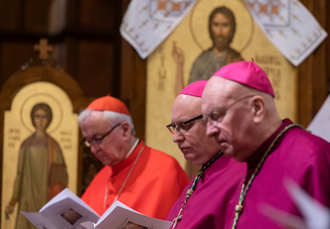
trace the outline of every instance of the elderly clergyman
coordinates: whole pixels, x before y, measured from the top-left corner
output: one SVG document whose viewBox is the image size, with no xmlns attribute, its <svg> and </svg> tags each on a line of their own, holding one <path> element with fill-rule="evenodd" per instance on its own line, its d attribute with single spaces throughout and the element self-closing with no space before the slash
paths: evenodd
<svg viewBox="0 0 330 229">
<path fill-rule="evenodd" d="M 173 103 L 171 119 L 172 123 L 167 126 L 173 135 L 173 140 L 178 146 L 187 161 L 192 161 L 194 164 L 202 166 L 195 179 L 190 182 L 172 208 L 166 220 L 174 221 L 172 227 L 185 229 L 210 228 L 216 229 L 225 228 L 225 225 L 231 223 L 226 219 L 234 217 L 234 205 L 233 200 L 235 193 L 239 193 L 240 187 L 246 168 L 244 164 L 236 162 L 234 159 L 223 156 L 219 146 L 213 137 L 206 136 L 206 123 L 201 113 L 201 96 L 207 81 L 196 81 L 183 89 Z"/>
<path fill-rule="evenodd" d="M 215 137 L 221 149 L 225 155 L 235 158 L 238 162 L 245 162 L 248 167 L 242 187 L 241 194 L 236 196 L 235 217 L 233 221 L 232 228 L 256 229 L 261 228 L 266 229 L 281 228 L 278 224 L 262 214 L 262 206 L 266 204 L 301 218 L 301 214 L 282 183 L 286 178 L 290 178 L 314 198 L 326 206 L 330 207 L 330 144 L 322 139 L 304 130 L 300 125 L 294 124 L 288 119 L 281 120 L 276 108 L 274 100 L 274 92 L 266 73 L 254 62 L 244 61 L 227 65 L 215 73 L 207 83 L 202 96 L 202 111 L 207 120 L 207 135 Z"/>
<path fill-rule="evenodd" d="M 174 158 L 164 153 L 149 147 L 142 141 L 136 138 L 133 123 L 127 107 L 119 100 L 110 96 L 106 96 L 95 100 L 79 115 L 78 120 L 84 139 L 85 145 L 91 147 L 91 152 L 103 163 L 104 167 L 95 177 L 81 198 L 101 216 L 112 204 L 116 199 L 135 210 L 149 216 L 161 219 L 165 219 L 170 209 L 189 181 L 188 177 Z"/>
</svg>

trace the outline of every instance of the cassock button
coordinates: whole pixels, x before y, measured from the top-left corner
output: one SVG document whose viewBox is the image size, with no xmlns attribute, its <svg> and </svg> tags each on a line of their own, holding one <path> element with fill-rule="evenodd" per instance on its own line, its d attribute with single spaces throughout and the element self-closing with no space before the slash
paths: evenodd
<svg viewBox="0 0 330 229">
<path fill-rule="evenodd" d="M 109 190 L 108 193 L 110 195 L 114 192 L 111 190 Z"/>
<path fill-rule="evenodd" d="M 111 180 L 111 183 L 114 183 L 116 181 L 113 177 Z"/>
</svg>

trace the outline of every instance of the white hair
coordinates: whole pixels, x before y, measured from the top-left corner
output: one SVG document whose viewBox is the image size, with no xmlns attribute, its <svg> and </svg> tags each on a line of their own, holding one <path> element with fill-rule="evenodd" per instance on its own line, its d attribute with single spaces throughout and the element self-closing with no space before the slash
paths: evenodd
<svg viewBox="0 0 330 229">
<path fill-rule="evenodd" d="M 124 114 L 116 112 L 110 111 L 101 111 L 99 112 L 103 112 L 105 118 L 110 125 L 113 126 L 124 121 L 126 121 L 129 123 L 132 136 L 135 136 L 136 132 L 135 131 L 133 122 L 131 116 L 129 115 Z M 78 117 L 78 124 L 81 125 L 82 121 L 83 123 L 85 119 L 91 116 L 91 112 L 96 111 L 94 110 L 87 109 L 80 112 L 80 113 Z"/>
</svg>

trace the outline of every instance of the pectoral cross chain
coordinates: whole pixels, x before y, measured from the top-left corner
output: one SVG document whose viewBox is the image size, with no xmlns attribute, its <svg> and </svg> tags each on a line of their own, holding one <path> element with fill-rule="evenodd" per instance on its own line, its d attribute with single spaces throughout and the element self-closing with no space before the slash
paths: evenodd
<svg viewBox="0 0 330 229">
<path fill-rule="evenodd" d="M 173 219 L 174 224 L 173 225 L 172 229 L 175 229 L 176 225 L 177 227 L 178 221 L 180 221 L 182 218 L 182 214 L 181 214 L 183 209 L 181 208 L 177 217 Z"/>
<path fill-rule="evenodd" d="M 196 186 L 200 179 L 202 179 L 204 175 L 204 173 L 207 167 L 209 166 L 215 161 L 222 155 L 222 151 L 221 151 L 217 153 L 212 159 L 202 166 L 202 167 L 198 172 L 197 176 L 195 178 L 191 188 L 187 190 L 186 197 L 186 198 L 182 205 L 177 217 L 173 219 L 173 224 L 172 229 L 175 229 L 178 223 L 182 218 L 182 213 L 188 200 L 193 193 L 194 193 Z"/>
</svg>

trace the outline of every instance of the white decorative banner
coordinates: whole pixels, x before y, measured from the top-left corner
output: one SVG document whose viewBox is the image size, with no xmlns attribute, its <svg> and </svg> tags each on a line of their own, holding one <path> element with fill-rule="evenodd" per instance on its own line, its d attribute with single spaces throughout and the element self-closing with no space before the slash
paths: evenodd
<svg viewBox="0 0 330 229">
<path fill-rule="evenodd" d="M 120 28 L 120 32 L 123 38 L 127 40 L 137 51 L 141 58 L 145 59 L 175 28 L 190 10 L 196 1 L 197 0 L 132 0 L 125 14 Z"/>
<path fill-rule="evenodd" d="M 308 127 L 308 128 L 313 134 L 318 136 L 330 142 L 330 96 L 329 94 L 327 98 L 318 112 Z"/>
<path fill-rule="evenodd" d="M 293 65 L 297 66 L 314 51 L 327 36 L 327 34 L 319 24 L 311 13 L 297 0 L 245 0 L 248 9 L 256 22 L 264 33 L 273 44 Z"/>
</svg>

